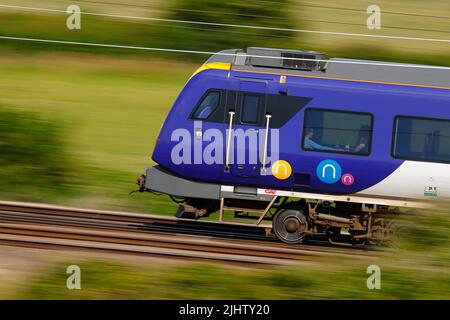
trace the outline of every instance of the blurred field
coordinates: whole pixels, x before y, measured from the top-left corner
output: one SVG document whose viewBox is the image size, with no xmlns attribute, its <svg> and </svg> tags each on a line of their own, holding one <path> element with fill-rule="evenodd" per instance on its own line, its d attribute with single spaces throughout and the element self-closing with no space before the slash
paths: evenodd
<svg viewBox="0 0 450 320">
<path fill-rule="evenodd" d="M 135 188 L 134 181 L 142 172 L 145 167 L 152 164 L 150 157 L 157 134 L 167 112 L 180 89 L 197 66 L 172 62 L 150 61 L 130 59 L 126 60 L 88 55 L 68 55 L 62 56 L 48 54 L 39 56 L 11 55 L 0 57 L 0 107 L 27 113 L 36 113 L 49 120 L 61 123 L 65 127 L 64 140 L 67 144 L 72 164 L 67 170 L 76 174 L 68 185 L 75 193 L 74 198 L 61 197 L 56 189 L 51 194 L 28 193 L 26 186 L 11 185 L 10 189 L 1 189 L 2 198 L 48 202 L 60 202 L 76 205 L 103 207 L 113 209 L 127 209 L 127 202 L 133 209 L 157 209 L 164 214 L 166 203 L 162 197 L 150 201 L 151 195 L 135 195 L 131 200 L 127 193 Z M 32 185 L 36 182 L 29 176 L 28 184 Z M 7 175 L 11 172 L 4 172 L 0 167 L 0 174 Z M 163 201 L 160 207 L 159 200 Z"/>
<path fill-rule="evenodd" d="M 175 23 L 82 15 L 82 30 L 69 31 L 65 26 L 67 15 L 62 13 L 50 13 L 0 8 L 1 33 L 3 35 L 118 44 L 198 50 L 224 50 L 224 46 L 239 47 L 256 45 L 277 46 L 300 49 L 326 51 L 331 57 L 336 56 L 382 60 L 413 62 L 442 65 L 450 65 L 448 58 L 450 43 L 391 39 L 384 39 L 291 32 L 274 32 L 256 33 L 250 29 L 214 27 Z M 224 11 L 218 0 L 197 0 L 200 4 L 194 12 L 175 7 L 182 0 L 159 1 L 134 0 L 125 2 L 117 0 L 67 1 L 44 0 L 38 2 L 27 0 L 9 0 L 7 4 L 58 9 L 63 11 L 70 4 L 77 3 L 83 11 L 90 12 L 148 17 L 181 19 L 295 28 L 312 30 L 410 37 L 450 39 L 450 3 L 434 0 L 425 2 L 401 0 L 395 1 L 377 1 L 382 11 L 382 30 L 368 30 L 366 26 L 367 13 L 366 8 L 373 3 L 367 0 L 355 0 L 309 1 L 291 0 L 277 10 L 286 18 L 277 19 L 264 12 L 256 14 L 251 11 L 234 12 Z M 11 47 L 19 50 L 92 52 L 124 55 L 132 53 L 148 56 L 147 52 L 131 52 L 127 50 L 88 48 L 1 40 L 0 47 Z M 151 53 L 152 56 L 161 56 L 183 60 L 203 60 L 204 56 L 170 54 L 166 53 Z M 264 1 L 252 0 L 247 5 L 255 4 L 263 7 L 268 5 Z M 258 20 L 251 17 L 263 14 Z"/>
</svg>

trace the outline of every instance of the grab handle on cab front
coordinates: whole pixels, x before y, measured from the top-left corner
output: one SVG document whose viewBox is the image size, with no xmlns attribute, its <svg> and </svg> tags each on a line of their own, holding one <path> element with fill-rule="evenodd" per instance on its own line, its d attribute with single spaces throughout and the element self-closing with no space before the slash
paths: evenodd
<svg viewBox="0 0 450 320">
<path fill-rule="evenodd" d="M 266 114 L 266 127 L 265 134 L 264 147 L 263 156 L 261 172 L 264 173 L 262 174 L 266 173 L 267 152 L 268 146 L 268 142 L 269 128 L 270 120 L 272 116 L 270 114 Z"/>
<path fill-rule="evenodd" d="M 225 168 L 227 171 L 229 168 L 229 160 L 231 144 L 232 132 L 233 120 L 235 113 L 233 110 L 230 110 L 229 113 L 229 125 L 227 139 L 226 151 Z"/>
</svg>

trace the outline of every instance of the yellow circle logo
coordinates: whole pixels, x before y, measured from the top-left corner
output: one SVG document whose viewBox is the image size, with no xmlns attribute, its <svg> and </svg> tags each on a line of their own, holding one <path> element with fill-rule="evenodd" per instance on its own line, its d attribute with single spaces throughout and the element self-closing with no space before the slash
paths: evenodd
<svg viewBox="0 0 450 320">
<path fill-rule="evenodd" d="M 284 180 L 290 177 L 292 173 L 292 169 L 290 164 L 286 161 L 282 160 L 277 160 L 272 166 L 272 172 L 273 176 L 277 178 L 277 179 Z"/>
</svg>

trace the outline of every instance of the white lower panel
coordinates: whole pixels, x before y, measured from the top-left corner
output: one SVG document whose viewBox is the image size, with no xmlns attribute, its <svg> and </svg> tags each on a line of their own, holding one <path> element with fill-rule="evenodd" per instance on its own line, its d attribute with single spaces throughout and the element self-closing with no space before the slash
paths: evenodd
<svg viewBox="0 0 450 320">
<path fill-rule="evenodd" d="M 401 166 L 390 175 L 379 183 L 358 193 L 365 196 L 393 196 L 408 199 L 424 200 L 437 199 L 450 199 L 450 164 L 445 164 L 409 161 L 405 161 Z"/>
<path fill-rule="evenodd" d="M 405 207 L 415 207 L 419 208 L 428 207 L 436 200 L 450 200 L 450 164 L 429 163 L 423 162 L 405 161 L 401 166 L 390 175 L 377 184 L 358 193 L 344 196 L 313 193 L 297 192 L 269 189 L 257 189 L 258 195 L 272 195 L 321 200 L 330 201 L 339 201 Z M 221 190 L 225 192 L 234 192 L 234 186 L 222 186 Z"/>
</svg>

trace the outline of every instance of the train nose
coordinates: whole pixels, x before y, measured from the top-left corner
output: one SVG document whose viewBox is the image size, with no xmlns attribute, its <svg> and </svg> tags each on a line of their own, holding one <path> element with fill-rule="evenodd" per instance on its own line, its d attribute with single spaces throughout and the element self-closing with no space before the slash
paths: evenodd
<svg viewBox="0 0 450 320">
<path fill-rule="evenodd" d="M 139 187 L 139 191 L 141 192 L 145 191 L 145 188 L 146 176 L 147 175 L 143 174 L 136 180 L 136 183 Z"/>
</svg>

